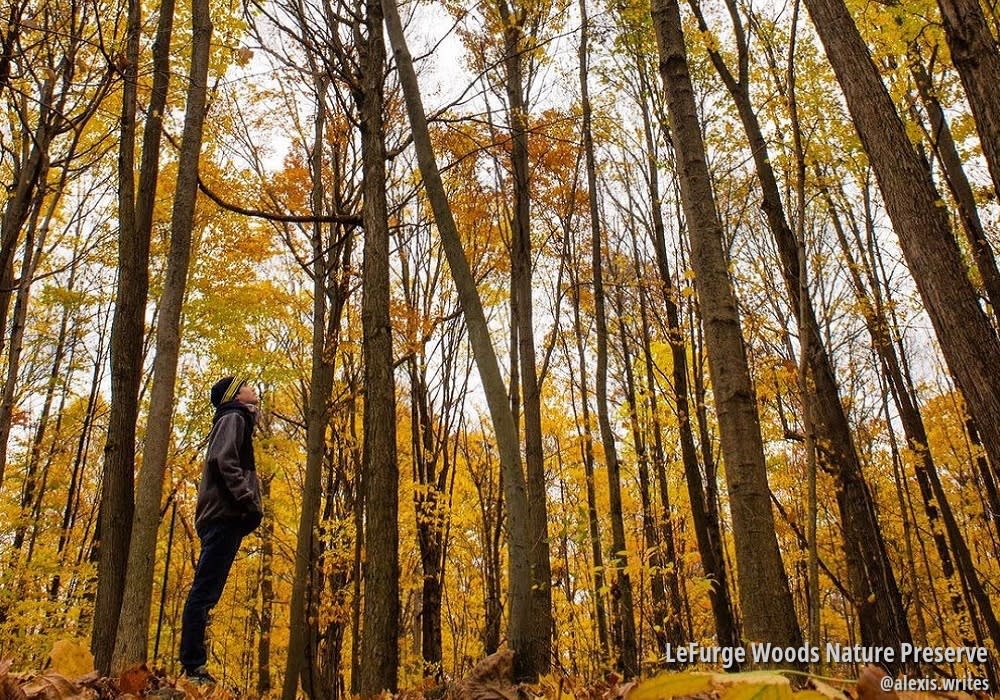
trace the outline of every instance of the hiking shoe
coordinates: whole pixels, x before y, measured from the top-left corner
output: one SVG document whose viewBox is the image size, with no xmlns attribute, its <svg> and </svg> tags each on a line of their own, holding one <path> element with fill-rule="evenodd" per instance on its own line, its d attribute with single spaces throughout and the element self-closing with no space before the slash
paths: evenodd
<svg viewBox="0 0 1000 700">
<path fill-rule="evenodd" d="M 208 672 L 207 668 L 204 665 L 192 670 L 185 669 L 184 674 L 184 678 L 189 682 L 193 684 L 211 684 L 213 685 L 217 683 L 216 679 Z"/>
</svg>

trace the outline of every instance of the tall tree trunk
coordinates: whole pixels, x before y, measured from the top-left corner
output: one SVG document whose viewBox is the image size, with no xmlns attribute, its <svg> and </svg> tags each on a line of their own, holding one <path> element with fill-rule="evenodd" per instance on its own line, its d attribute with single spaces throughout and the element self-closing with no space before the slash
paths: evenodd
<svg viewBox="0 0 1000 700">
<path fill-rule="evenodd" d="M 800 647 L 802 640 L 785 571 L 778 547 L 765 466 L 759 419 L 728 265 L 723 248 L 722 229 L 715 206 L 687 63 L 680 12 L 676 0 L 653 0 L 652 12 L 674 148 L 678 159 L 682 200 L 691 238 L 691 259 L 701 304 L 711 378 L 716 401 L 736 549 L 740 596 L 745 623 L 745 637 L 751 641 L 766 641 L 782 646 Z"/>
<path fill-rule="evenodd" d="M 1000 54 L 996 39 L 988 26 L 979 0 L 938 0 L 939 7 L 952 60 L 960 76 L 976 125 L 985 159 L 994 184 L 995 193 L 1000 197 L 1000 93 L 996 90 L 1000 80 Z"/>
<path fill-rule="evenodd" d="M 670 622 L 676 620 L 667 606 L 666 595 L 665 564 L 658 535 L 656 520 L 652 511 L 649 466 L 650 460 L 644 432 L 640 425 L 636 383 L 632 367 L 633 359 L 624 322 L 619 318 L 619 335 L 625 379 L 626 400 L 629 414 L 629 423 L 636 455 L 642 523 L 644 556 L 639 559 L 648 565 L 642 567 L 649 571 L 652 614 L 651 625 L 656 642 L 657 653 L 664 654 L 667 642 L 678 645 L 681 641 L 677 627 L 671 627 Z M 616 302 L 619 315 L 624 305 L 623 296 L 619 287 Z M 638 648 L 639 658 L 644 657 L 641 642 Z"/>
<path fill-rule="evenodd" d="M 717 511 L 712 505 L 706 493 L 706 483 L 715 472 L 706 465 L 704 481 L 699 463 L 692 419 L 689 386 L 687 348 L 677 303 L 678 291 L 674 285 L 666 247 L 666 239 L 652 118 L 648 103 L 644 100 L 641 105 L 646 152 L 646 160 L 653 226 L 651 232 L 661 287 L 672 363 L 672 383 L 682 461 L 698 550 L 705 576 L 715 582 L 709 590 L 717 642 L 724 647 L 740 645 L 740 634 L 729 592 L 728 577 L 723 557 L 722 540 Z M 637 58 L 642 92 L 647 94 L 652 88 L 639 54 Z M 665 516 L 669 518 L 666 479 L 658 477 Z"/>
<path fill-rule="evenodd" d="M 934 90 L 931 77 L 925 67 L 916 47 L 911 47 L 908 54 L 908 65 L 928 118 L 930 130 L 929 141 L 940 162 L 946 176 L 946 181 L 955 199 L 959 217 L 963 225 L 972 255 L 981 278 L 986 298 L 991 306 L 995 320 L 1000 318 L 1000 275 L 994 253 L 984 230 L 972 188 L 964 169 L 962 159 L 952 136 L 947 118 Z"/>
<path fill-rule="evenodd" d="M 163 483 L 171 437 L 171 421 L 174 404 L 176 376 L 180 349 L 182 308 L 187 285 L 197 193 L 198 171 L 207 105 L 209 59 L 212 25 L 208 0 L 192 1 L 192 52 L 186 109 L 171 218 L 170 247 L 157 327 L 154 371 L 149 414 L 142 464 L 139 474 L 128 559 L 125 589 L 112 660 L 112 671 L 118 672 L 135 663 L 145 661 L 147 655 L 151 600 Z"/>
<path fill-rule="evenodd" d="M 537 678 L 538 671 L 530 654 L 532 636 L 531 553 L 532 549 L 528 524 L 529 512 L 525 479 L 521 464 L 517 431 L 507 400 L 507 394 L 489 333 L 481 301 L 458 232 L 436 161 L 412 60 L 407 47 L 398 8 L 393 0 L 382 0 L 389 36 L 398 68 L 419 167 L 457 291 L 496 435 L 508 514 L 508 561 L 509 577 L 508 642 L 514 652 L 514 676 L 517 681 Z"/>
<path fill-rule="evenodd" d="M 169 54 L 174 11 L 173 0 L 162 0 L 153 51 L 154 77 L 144 130 L 137 199 L 134 178 L 136 123 L 136 104 L 141 16 L 140 0 L 130 0 L 118 170 L 119 189 L 118 275 L 110 344 L 111 400 L 105 449 L 98 531 L 106 535 L 99 546 L 98 583 L 94 614 L 103 623 L 94 626 L 91 643 L 96 669 L 109 672 L 123 595 L 134 507 L 134 467 L 138 400 L 143 371 L 146 302 L 148 297 L 150 242 L 155 194 L 158 177 L 161 128 L 169 81 Z"/>
<path fill-rule="evenodd" d="M 940 197 L 934 186 L 928 162 L 914 150 L 900 118 L 852 18 L 842 0 L 804 0 L 840 84 L 856 128 L 870 160 L 905 257 L 936 332 L 946 362 L 965 398 L 970 412 L 983 432 L 983 443 L 992 464 L 1000 464 L 1000 377 L 994 369 L 1000 364 L 1000 341 L 978 302 L 978 298 L 969 281 L 945 209 L 939 206 Z"/>
<path fill-rule="evenodd" d="M 682 598 L 680 580 L 681 563 L 678 556 L 670 499 L 666 477 L 665 458 L 662 439 L 662 428 L 658 412 L 657 384 L 651 346 L 647 289 L 644 284 L 638 288 L 643 364 L 645 368 L 647 409 L 651 425 L 646 429 L 652 436 L 651 460 L 660 493 L 661 511 L 659 518 L 653 518 L 649 548 L 655 542 L 659 542 L 655 555 L 650 559 L 651 565 L 664 579 L 665 604 L 660 617 L 654 624 L 662 626 L 665 641 L 677 645 L 682 644 L 686 637 L 682 624 Z M 638 238 L 633 226 L 632 231 L 632 245 L 636 280 L 641 279 Z M 632 406 L 633 413 L 638 414 L 639 406 Z M 639 403 L 633 396 L 633 403 Z M 631 363 L 626 362 L 628 369 Z"/>
<path fill-rule="evenodd" d="M 92 627 L 91 646 L 96 669 L 104 675 L 109 674 L 123 596 L 134 507 L 135 449 L 138 397 L 142 373 L 145 305 L 148 293 L 149 231 L 137 227 L 135 212 L 135 150 L 138 65 L 140 53 L 141 9 L 140 0 L 128 0 L 128 10 L 118 168 L 118 272 L 115 309 L 111 332 L 110 365 L 111 403 L 105 447 L 96 544 L 98 557 L 94 619 L 102 621 Z"/>
<path fill-rule="evenodd" d="M 537 370 L 534 332 L 532 251 L 530 207 L 528 106 L 524 88 L 524 65 L 528 42 L 524 36 L 526 10 L 517 2 L 511 7 L 506 0 L 497 0 L 504 27 L 504 49 L 505 81 L 512 134 L 511 153 L 514 204 L 512 222 L 511 276 L 513 319 L 513 329 L 517 342 L 511 353 L 517 354 L 523 413 L 524 455 L 529 516 L 529 532 L 532 579 L 532 604 L 530 662 L 534 671 L 540 674 L 548 673 L 551 661 L 551 643 L 553 631 L 550 554 L 541 421 L 541 389 Z"/>
<path fill-rule="evenodd" d="M 909 388 L 903 365 L 905 359 L 897 354 L 890 333 L 891 323 L 884 310 L 891 301 L 882 299 L 875 270 L 868 269 L 869 283 L 864 282 L 860 271 L 867 268 L 867 264 L 856 260 L 852 252 L 857 246 L 852 246 L 831 200 L 827 198 L 842 252 L 846 257 L 853 286 L 898 413 L 908 447 L 915 456 L 914 470 L 931 533 L 945 578 L 953 613 L 966 622 L 959 627 L 968 627 L 968 611 L 963 604 L 960 593 L 961 581 L 956 580 L 953 553 L 957 559 L 995 643 L 1000 629 L 991 604 L 976 573 L 966 541 L 953 514 L 929 447 L 929 442 L 922 416 L 916 400 Z"/>
<path fill-rule="evenodd" d="M 399 478 L 396 456 L 396 412 L 389 302 L 389 239 L 383 118 L 383 84 L 385 68 L 385 51 L 382 10 L 379 0 L 366 0 L 365 40 L 360 48 L 362 81 L 359 106 L 362 138 L 364 247 L 362 317 L 365 400 L 363 422 L 363 476 L 365 507 L 365 539 L 368 553 L 364 562 L 364 612 L 361 644 L 364 661 L 359 689 L 362 697 L 374 697 L 384 691 L 395 692 L 397 688 L 399 603 L 398 520 L 398 500 Z"/>
<path fill-rule="evenodd" d="M 589 402 L 588 357 L 585 351 L 581 318 L 580 282 L 575 272 L 570 271 L 574 278 L 574 286 L 575 290 L 573 308 L 574 331 L 580 376 L 579 380 L 581 413 L 579 429 L 583 443 L 581 447 L 584 470 L 588 527 L 594 576 L 592 596 L 594 600 L 599 650 L 603 661 L 607 658 L 610 650 L 606 605 L 605 586 L 605 568 L 596 498 L 594 440 Z M 579 267 L 584 266 L 580 260 Z M 576 267 L 575 261 L 570 263 Z"/>
<path fill-rule="evenodd" d="M 317 537 L 323 470 L 328 450 L 327 439 L 331 410 L 330 399 L 333 387 L 335 354 L 343 308 L 347 297 L 345 285 L 335 283 L 338 264 L 343 269 L 349 259 L 353 235 L 340 225 L 329 227 L 315 221 L 310 228 L 312 252 L 311 276 L 313 284 L 313 306 L 310 379 L 305 408 L 306 440 L 306 459 L 301 511 L 297 530 L 292 589 L 289 610 L 290 629 L 282 696 L 283 700 L 295 700 L 300 682 L 307 697 L 316 697 L 317 689 L 313 687 L 316 649 L 307 638 L 312 627 L 307 615 L 320 594 L 310 584 L 313 579 L 311 570 L 318 560 L 319 546 Z M 324 72 L 316 80 L 317 111 L 314 118 L 314 134 L 310 161 L 312 213 L 320 214 L 324 211 L 325 193 L 324 145 L 326 141 L 327 91 L 329 79 Z"/>
</svg>

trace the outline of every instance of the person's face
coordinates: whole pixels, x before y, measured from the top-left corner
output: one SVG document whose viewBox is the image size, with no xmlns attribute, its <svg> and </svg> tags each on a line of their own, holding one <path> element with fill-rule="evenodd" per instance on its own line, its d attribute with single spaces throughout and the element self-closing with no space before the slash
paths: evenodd
<svg viewBox="0 0 1000 700">
<path fill-rule="evenodd" d="M 243 384 L 238 391 L 235 397 L 235 399 L 245 404 L 258 405 L 259 401 L 255 388 L 249 384 Z"/>
</svg>

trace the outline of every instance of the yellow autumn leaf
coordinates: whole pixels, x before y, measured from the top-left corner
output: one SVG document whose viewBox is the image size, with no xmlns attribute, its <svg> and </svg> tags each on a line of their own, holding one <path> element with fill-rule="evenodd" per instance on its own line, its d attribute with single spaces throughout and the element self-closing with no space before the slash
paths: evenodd
<svg viewBox="0 0 1000 700">
<path fill-rule="evenodd" d="M 661 700 L 677 696 L 692 695 L 709 689 L 712 685 L 714 674 L 693 672 L 684 672 L 680 673 L 662 673 L 633 687 L 625 696 L 625 700 Z"/>
<path fill-rule="evenodd" d="M 730 676 L 716 675 L 716 680 L 724 679 L 725 682 L 735 681 L 721 696 L 720 700 L 792 700 L 793 696 L 790 684 L 787 679 L 780 675 L 769 672 L 752 672 L 741 674 L 734 674 Z"/>
<path fill-rule="evenodd" d="M 93 655 L 79 640 L 61 639 L 54 643 L 49 654 L 52 669 L 59 674 L 70 679 L 77 679 L 93 671 L 95 667 Z"/>
</svg>

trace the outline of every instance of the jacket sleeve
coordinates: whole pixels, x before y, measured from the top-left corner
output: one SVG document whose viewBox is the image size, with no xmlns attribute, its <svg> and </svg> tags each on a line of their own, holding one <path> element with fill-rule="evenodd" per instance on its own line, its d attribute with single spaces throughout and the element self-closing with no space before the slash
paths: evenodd
<svg viewBox="0 0 1000 700">
<path fill-rule="evenodd" d="M 218 469 L 222 482 L 239 504 L 246 510 L 256 510 L 253 485 L 251 481 L 252 474 L 241 467 L 239 450 L 245 429 L 245 423 L 241 416 L 234 412 L 222 416 L 218 421 L 215 434 L 209 446 L 207 456 L 209 464 L 214 463 Z"/>
</svg>

